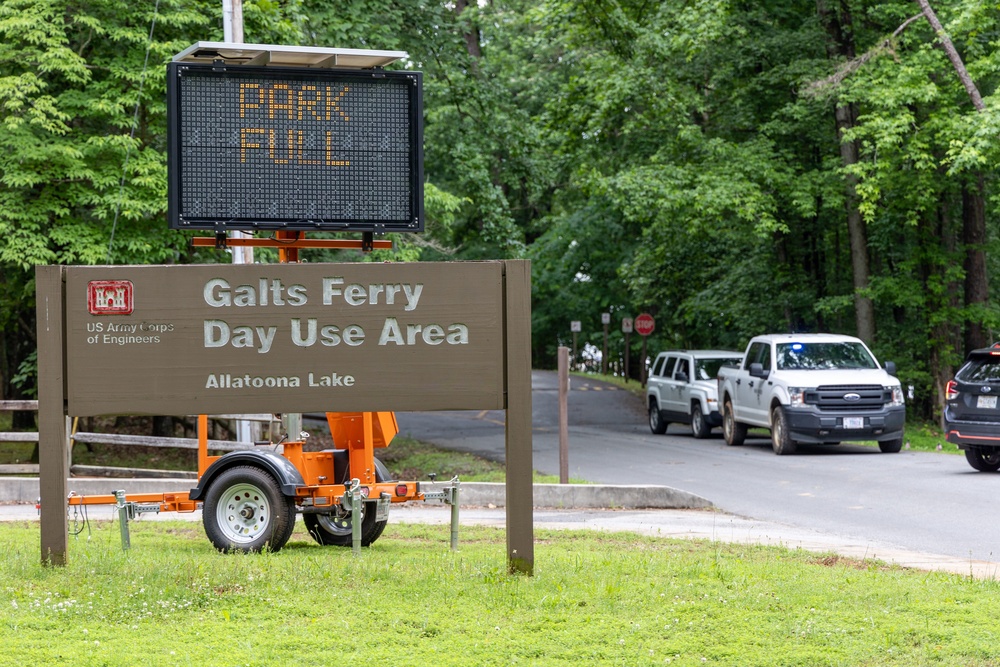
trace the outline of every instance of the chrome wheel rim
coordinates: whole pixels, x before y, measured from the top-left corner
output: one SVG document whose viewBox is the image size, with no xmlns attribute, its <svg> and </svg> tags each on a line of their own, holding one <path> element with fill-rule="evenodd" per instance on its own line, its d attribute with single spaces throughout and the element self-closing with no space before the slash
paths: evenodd
<svg viewBox="0 0 1000 667">
<path fill-rule="evenodd" d="M 271 506 L 265 494 L 257 486 L 247 483 L 240 483 L 228 488 L 222 495 L 216 510 L 217 524 L 226 539 L 234 544 L 244 544 L 252 542 L 269 531 L 271 522 Z"/>
</svg>

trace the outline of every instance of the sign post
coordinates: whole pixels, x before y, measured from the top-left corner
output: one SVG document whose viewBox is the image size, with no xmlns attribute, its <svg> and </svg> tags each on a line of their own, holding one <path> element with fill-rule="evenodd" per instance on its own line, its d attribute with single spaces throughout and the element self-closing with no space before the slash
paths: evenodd
<svg viewBox="0 0 1000 667">
<path fill-rule="evenodd" d="M 602 367 L 602 375 L 607 375 L 608 369 L 608 363 L 607 359 L 608 353 L 608 344 L 609 326 L 611 319 L 610 313 L 602 313 L 601 318 L 603 329 Z"/>
<path fill-rule="evenodd" d="M 558 377 L 559 387 L 558 391 L 559 411 L 559 468 L 560 484 L 569 484 L 568 461 L 568 402 L 569 380 L 568 374 L 569 366 L 569 350 L 561 345 L 558 349 Z"/>
<path fill-rule="evenodd" d="M 622 318 L 621 329 L 624 335 L 625 352 L 624 357 L 624 377 L 626 384 L 630 378 L 629 366 L 630 348 L 630 336 L 633 330 L 633 318 Z"/>
<path fill-rule="evenodd" d="M 572 355 L 570 358 L 570 367 L 576 363 L 577 355 L 577 334 L 582 331 L 582 322 L 577 320 L 578 321 L 571 321 L 572 343 Z"/>
<path fill-rule="evenodd" d="M 646 383 L 647 363 L 646 365 L 647 353 L 647 338 L 655 329 L 655 320 L 649 313 L 641 313 L 635 320 L 635 330 L 642 338 L 641 364 L 640 371 L 640 382 L 644 387 Z"/>
</svg>

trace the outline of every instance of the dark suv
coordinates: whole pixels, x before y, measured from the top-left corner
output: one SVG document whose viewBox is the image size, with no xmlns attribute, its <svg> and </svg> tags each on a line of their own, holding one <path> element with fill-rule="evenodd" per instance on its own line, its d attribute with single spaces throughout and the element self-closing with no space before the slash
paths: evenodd
<svg viewBox="0 0 1000 667">
<path fill-rule="evenodd" d="M 1000 342 L 991 347 L 972 351 L 947 386 L 944 418 L 947 441 L 955 444 L 964 450 L 967 461 L 975 470 L 990 472 L 1000 470 L 1000 385 Z"/>
</svg>

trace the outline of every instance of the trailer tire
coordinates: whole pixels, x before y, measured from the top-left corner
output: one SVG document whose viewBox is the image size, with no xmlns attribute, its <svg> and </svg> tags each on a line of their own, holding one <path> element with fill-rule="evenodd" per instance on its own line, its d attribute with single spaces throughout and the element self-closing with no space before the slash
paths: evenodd
<svg viewBox="0 0 1000 667">
<path fill-rule="evenodd" d="M 296 508 L 293 499 L 284 496 L 277 481 L 266 470 L 253 466 L 237 466 L 224 471 L 214 479 L 205 494 L 203 513 L 203 524 L 209 540 L 218 550 L 226 552 L 258 552 L 266 548 L 274 552 L 279 551 L 290 538 L 295 526 Z"/>
<path fill-rule="evenodd" d="M 350 514 L 339 519 L 336 513 L 323 514 L 305 513 L 303 519 L 307 530 L 317 543 L 327 546 L 353 546 L 353 538 Z M 366 501 L 363 505 L 363 510 L 361 544 L 366 547 L 374 543 L 383 532 L 389 520 L 374 521 L 376 501 Z M 375 478 L 378 483 L 389 481 L 390 475 L 389 471 L 378 458 L 374 458 Z"/>
<path fill-rule="evenodd" d="M 319 544 L 327 546 L 340 546 L 349 547 L 353 545 L 353 539 L 351 515 L 339 516 L 334 513 L 305 513 L 303 519 L 307 530 L 312 538 Z M 361 535 L 361 546 L 369 546 L 382 534 L 388 520 L 375 521 L 375 509 L 376 501 L 365 501 L 363 505 Z"/>
</svg>

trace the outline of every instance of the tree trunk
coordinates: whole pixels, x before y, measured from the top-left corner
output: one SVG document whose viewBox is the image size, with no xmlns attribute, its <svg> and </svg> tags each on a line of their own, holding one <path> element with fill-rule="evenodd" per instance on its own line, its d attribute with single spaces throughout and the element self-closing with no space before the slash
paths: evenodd
<svg viewBox="0 0 1000 667">
<path fill-rule="evenodd" d="M 853 283 L 856 327 L 858 337 L 871 344 L 875 335 L 874 305 L 872 299 L 863 294 L 870 284 L 870 258 L 868 252 L 867 230 L 859 209 L 856 189 L 857 177 L 848 173 L 845 179 L 845 190 Z M 828 34 L 827 47 L 828 58 L 836 62 L 853 59 L 855 55 L 852 18 L 846 0 L 841 0 L 839 12 L 827 8 L 824 0 L 817 0 L 817 9 L 821 22 Z M 844 133 L 856 126 L 857 110 L 852 104 L 838 104 L 835 110 L 835 120 L 842 164 L 849 168 L 858 162 L 859 147 L 856 141 L 844 141 Z"/>
<path fill-rule="evenodd" d="M 467 31 L 463 34 L 466 46 L 466 49 L 470 56 L 477 60 L 481 58 L 480 35 L 479 29 L 470 20 Z M 456 0 L 454 4 L 455 15 L 460 17 L 468 6 L 468 0 Z"/>
<path fill-rule="evenodd" d="M 986 241 L 985 202 L 985 187 L 982 172 L 974 174 L 974 183 L 964 185 L 962 192 L 963 216 L 963 241 L 966 251 L 964 266 L 966 272 L 965 285 L 965 304 L 969 312 L 964 340 L 966 351 L 989 345 L 982 323 L 982 314 L 976 312 L 988 301 L 988 277 L 986 267 L 984 245 Z M 977 112 L 983 113 L 986 109 L 978 89 L 968 72 L 960 55 L 939 20 L 928 0 L 917 0 L 924 15 L 934 30 L 938 41 L 948 57 Z"/>
<path fill-rule="evenodd" d="M 175 437 L 175 422 L 173 417 L 169 416 L 154 416 L 152 420 L 152 431 L 151 435 L 161 437 Z"/>
<path fill-rule="evenodd" d="M 988 278 L 985 253 L 986 231 L 984 181 L 981 173 L 976 176 L 975 182 L 964 186 L 962 190 L 963 241 L 965 249 L 965 280 L 964 289 L 965 305 L 970 311 L 966 323 L 964 341 L 966 352 L 975 349 L 985 347 L 990 344 L 983 326 L 981 309 L 985 309 L 988 298 Z"/>
</svg>

